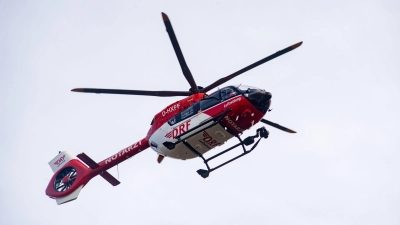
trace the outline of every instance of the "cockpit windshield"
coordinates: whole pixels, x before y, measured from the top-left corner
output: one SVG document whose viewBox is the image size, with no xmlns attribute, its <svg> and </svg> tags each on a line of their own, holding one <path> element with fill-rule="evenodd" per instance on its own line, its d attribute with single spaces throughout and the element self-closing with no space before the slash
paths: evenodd
<svg viewBox="0 0 400 225">
<path fill-rule="evenodd" d="M 242 85 L 243 84 L 236 86 L 236 87 L 244 93 L 248 91 L 249 89 L 252 90 L 259 90 L 262 88 L 259 88 L 247 85 Z"/>
<path fill-rule="evenodd" d="M 236 90 L 234 88 L 230 87 L 225 87 L 227 88 L 224 88 L 220 90 L 221 94 L 222 101 L 223 100 L 225 100 L 235 96 L 238 94 Z"/>
</svg>

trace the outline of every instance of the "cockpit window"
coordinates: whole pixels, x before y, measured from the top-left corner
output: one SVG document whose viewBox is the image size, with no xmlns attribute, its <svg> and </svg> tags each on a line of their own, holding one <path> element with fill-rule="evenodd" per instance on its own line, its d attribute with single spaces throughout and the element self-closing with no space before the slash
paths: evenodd
<svg viewBox="0 0 400 225">
<path fill-rule="evenodd" d="M 220 90 L 216 91 L 211 94 L 206 97 L 208 98 L 212 98 L 220 100 L 221 99 L 220 95 L 220 91 L 218 91 Z"/>
<path fill-rule="evenodd" d="M 225 88 L 221 90 L 221 96 L 222 100 L 225 100 L 237 95 L 237 93 L 233 88 L 227 87 L 229 88 Z"/>
<path fill-rule="evenodd" d="M 240 85 L 236 87 L 241 91 L 243 92 L 241 93 L 245 93 L 249 90 L 259 90 L 261 89 L 256 87 L 245 85 Z"/>
</svg>

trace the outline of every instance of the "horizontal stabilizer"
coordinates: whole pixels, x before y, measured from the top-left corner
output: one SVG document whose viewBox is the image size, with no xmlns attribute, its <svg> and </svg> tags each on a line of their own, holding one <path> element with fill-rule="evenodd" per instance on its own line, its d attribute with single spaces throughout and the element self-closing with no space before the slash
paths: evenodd
<svg viewBox="0 0 400 225">
<path fill-rule="evenodd" d="M 101 176 L 112 185 L 115 186 L 119 185 L 120 183 L 120 181 L 119 181 L 109 173 L 106 171 L 102 171 L 104 172 L 100 173 L 100 177 Z"/>
<path fill-rule="evenodd" d="M 77 157 L 90 167 L 92 169 L 96 169 L 99 167 L 101 167 L 96 162 L 84 153 L 80 153 L 82 154 L 78 154 Z M 120 181 L 119 181 L 109 173 L 106 171 L 102 171 L 99 175 L 101 176 L 112 185 L 115 186 L 119 185 L 120 183 Z"/>
<path fill-rule="evenodd" d="M 80 153 L 82 154 L 78 154 L 77 157 L 80 159 L 92 169 L 96 169 L 100 166 L 97 163 L 84 153 Z"/>
</svg>

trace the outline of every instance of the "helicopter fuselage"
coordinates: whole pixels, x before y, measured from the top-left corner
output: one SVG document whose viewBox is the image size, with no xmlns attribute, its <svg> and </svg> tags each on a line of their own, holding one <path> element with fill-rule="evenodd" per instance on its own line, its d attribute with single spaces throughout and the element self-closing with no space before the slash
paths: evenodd
<svg viewBox="0 0 400 225">
<path fill-rule="evenodd" d="M 190 159 L 198 156 L 183 143 L 179 143 L 172 149 L 167 148 L 163 143 L 169 142 L 174 144 L 180 140 L 185 139 L 188 144 L 202 154 L 210 150 L 223 144 L 234 136 L 239 136 L 246 130 L 250 128 L 260 121 L 269 108 L 271 101 L 271 95 L 263 90 L 245 86 L 240 87 L 228 86 L 217 91 L 207 96 L 203 94 L 192 95 L 168 106 L 155 116 L 148 134 L 149 146 L 160 155 L 183 160 Z M 218 116 L 222 116 L 219 123 L 206 129 L 204 129 L 209 124 Z"/>
</svg>

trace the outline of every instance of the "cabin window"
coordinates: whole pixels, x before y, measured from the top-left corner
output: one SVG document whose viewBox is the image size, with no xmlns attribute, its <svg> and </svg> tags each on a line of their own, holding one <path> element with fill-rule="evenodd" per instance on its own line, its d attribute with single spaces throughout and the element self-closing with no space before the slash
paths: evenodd
<svg viewBox="0 0 400 225">
<path fill-rule="evenodd" d="M 168 122 L 169 125 L 172 126 L 176 124 L 197 114 L 200 109 L 200 105 L 199 103 L 195 103 L 180 113 L 179 113 L 170 119 Z"/>
<path fill-rule="evenodd" d="M 197 114 L 200 109 L 200 107 L 198 103 L 196 103 L 192 105 L 180 113 L 180 119 L 183 120 L 192 116 L 196 114 Z"/>
<path fill-rule="evenodd" d="M 200 101 L 200 104 L 201 110 L 204 110 L 209 108 L 221 102 L 220 91 L 217 91 L 211 94 L 206 98 Z"/>
</svg>

